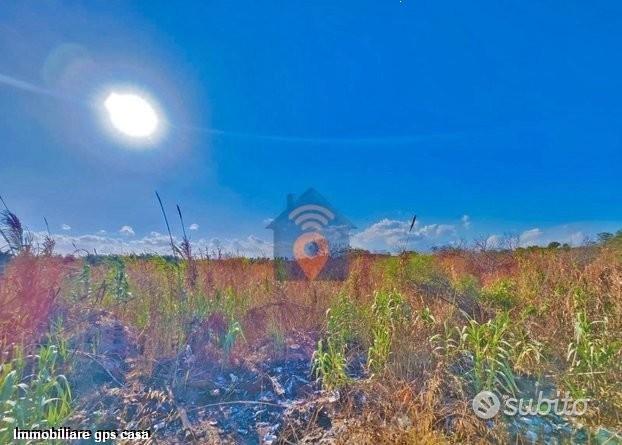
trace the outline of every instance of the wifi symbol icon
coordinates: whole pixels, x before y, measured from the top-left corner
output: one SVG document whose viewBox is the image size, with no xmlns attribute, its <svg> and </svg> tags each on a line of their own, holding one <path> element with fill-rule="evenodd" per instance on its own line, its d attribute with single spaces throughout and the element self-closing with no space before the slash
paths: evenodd
<svg viewBox="0 0 622 445">
<path fill-rule="evenodd" d="M 291 211 L 288 216 L 296 225 L 300 227 L 302 231 L 321 231 L 323 227 L 328 225 L 335 217 L 334 213 L 325 207 L 314 204 L 306 204 L 298 207 Z"/>
</svg>

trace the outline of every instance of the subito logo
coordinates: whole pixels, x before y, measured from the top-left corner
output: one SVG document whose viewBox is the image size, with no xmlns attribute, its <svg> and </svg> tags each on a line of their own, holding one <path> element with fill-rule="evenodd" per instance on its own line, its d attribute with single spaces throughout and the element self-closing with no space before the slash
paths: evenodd
<svg viewBox="0 0 622 445">
<path fill-rule="evenodd" d="M 297 198 L 293 195 L 288 195 L 286 209 L 267 226 L 274 231 L 274 240 L 275 274 L 278 280 L 344 280 L 347 276 L 347 256 L 349 248 L 349 231 L 355 227 L 345 218 L 332 208 L 328 202 L 314 189 L 310 189 Z"/>
<path fill-rule="evenodd" d="M 482 391 L 474 397 L 472 403 L 472 407 L 475 414 L 479 417 L 483 419 L 490 419 L 497 415 L 500 409 L 501 404 L 499 399 L 496 394 L 490 391 Z"/>
</svg>

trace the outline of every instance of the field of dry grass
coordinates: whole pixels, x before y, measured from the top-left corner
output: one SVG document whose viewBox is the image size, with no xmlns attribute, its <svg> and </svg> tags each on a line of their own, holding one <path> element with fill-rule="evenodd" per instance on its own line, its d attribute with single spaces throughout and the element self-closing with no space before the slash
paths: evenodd
<svg viewBox="0 0 622 445">
<path fill-rule="evenodd" d="M 511 251 L 443 250 L 431 254 L 405 253 L 397 257 L 352 253 L 349 277 L 345 282 L 276 282 L 271 261 L 239 258 L 177 260 L 161 257 L 65 257 L 26 251 L 12 257 L 0 279 L 0 410 L 0 443 L 11 439 L 13 427 L 60 426 L 115 429 L 150 429 L 152 443 L 383 443 L 621 443 L 614 433 L 622 431 L 622 247 L 619 237 L 600 244 L 578 248 L 530 248 Z M 582 417 L 519 421 L 501 416 L 486 421 L 474 416 L 470 400 L 483 389 L 526 398 L 538 387 L 591 399 Z"/>
</svg>

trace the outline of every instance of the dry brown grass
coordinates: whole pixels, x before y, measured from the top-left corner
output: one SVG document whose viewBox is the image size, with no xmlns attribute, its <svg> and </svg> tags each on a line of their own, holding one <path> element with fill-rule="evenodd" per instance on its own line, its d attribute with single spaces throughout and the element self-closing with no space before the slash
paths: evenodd
<svg viewBox="0 0 622 445">
<path fill-rule="evenodd" d="M 574 382 L 566 354 L 575 334 L 577 314 L 584 313 L 594 325 L 594 340 L 607 345 L 622 341 L 622 257 L 619 249 L 595 246 L 577 249 L 536 249 L 507 252 L 446 251 L 431 255 L 378 256 L 361 254 L 352 259 L 349 277 L 345 282 L 276 282 L 271 261 L 240 259 L 194 259 L 189 272 L 187 263 L 176 263 L 160 258 L 122 258 L 131 297 L 120 299 L 116 297 L 111 263 L 104 259 L 90 260 L 88 294 L 82 296 L 78 282 L 84 260 L 65 261 L 59 257 L 22 255 L 12 260 L 0 282 L 0 344 L 30 340 L 44 326 L 59 288 L 65 306 L 80 312 L 103 308 L 137 333 L 145 375 L 150 373 L 156 362 L 175 359 L 187 344 L 196 352 L 210 332 L 218 332 L 222 340 L 233 323 L 239 323 L 243 333 L 227 353 L 204 349 L 209 360 L 241 363 L 274 336 L 302 333 L 322 336 L 326 329 L 326 313 L 337 295 L 346 295 L 362 313 L 356 351 L 364 354 L 370 344 L 368 313 L 376 290 L 396 290 L 406 300 L 411 313 L 410 320 L 394 332 L 390 356 L 384 371 L 345 387 L 342 409 L 333 420 L 343 428 L 337 438 L 343 443 L 482 443 L 507 440 L 500 425 L 491 430 L 472 414 L 469 403 L 473 391 L 450 359 L 438 354 L 429 338 L 445 334 L 445 328 L 467 325 L 469 315 L 483 322 L 501 312 L 500 300 L 510 315 L 512 334 L 542 344 L 542 361 L 517 362 L 513 371 L 551 379 L 559 388 Z M 591 395 L 598 398 L 586 424 L 622 427 L 622 370 L 610 365 L 592 384 Z M 498 283 L 507 283 L 507 295 L 498 296 Z M 360 408 L 360 394 L 365 396 L 364 410 Z"/>
<path fill-rule="evenodd" d="M 60 290 L 60 285 L 67 268 L 61 258 L 51 258 L 37 257 L 28 253 L 24 253 L 19 255 L 10 262 L 0 279 L 0 332 L 0 348 L 5 349 L 10 343 L 30 343 L 39 336 L 41 328 L 46 326 L 51 308 Z"/>
</svg>

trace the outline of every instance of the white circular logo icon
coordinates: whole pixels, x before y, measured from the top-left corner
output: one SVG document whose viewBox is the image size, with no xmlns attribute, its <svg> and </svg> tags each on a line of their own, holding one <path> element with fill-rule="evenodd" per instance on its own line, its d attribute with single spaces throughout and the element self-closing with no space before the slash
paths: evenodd
<svg viewBox="0 0 622 445">
<path fill-rule="evenodd" d="M 483 419 L 491 419 L 499 412 L 500 408 L 500 401 L 498 397 L 493 392 L 489 391 L 482 391 L 474 397 L 472 403 L 472 407 L 474 411 L 477 416 Z"/>
</svg>

